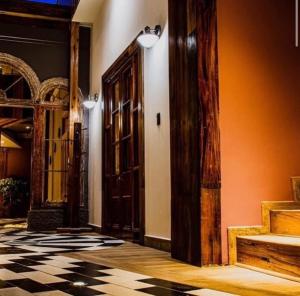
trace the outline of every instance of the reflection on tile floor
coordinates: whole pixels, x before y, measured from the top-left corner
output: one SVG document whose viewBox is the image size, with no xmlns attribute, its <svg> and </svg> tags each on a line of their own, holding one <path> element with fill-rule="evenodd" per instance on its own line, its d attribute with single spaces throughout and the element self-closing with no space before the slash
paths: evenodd
<svg viewBox="0 0 300 296">
<path fill-rule="evenodd" d="M 218 296 L 233 295 L 207 289 L 201 289 L 190 286 L 157 279 L 140 274 L 125 271 L 66 257 L 62 254 L 68 252 L 94 250 L 116 246 L 122 244 L 122 241 L 102 236 L 49 234 L 3 229 L 0 232 L 0 296 L 27 296 L 31 295 L 42 296 L 66 296 L 70 295 L 81 296 L 107 295 L 116 296 L 140 296 L 147 295 L 172 296 L 189 295 Z"/>
</svg>

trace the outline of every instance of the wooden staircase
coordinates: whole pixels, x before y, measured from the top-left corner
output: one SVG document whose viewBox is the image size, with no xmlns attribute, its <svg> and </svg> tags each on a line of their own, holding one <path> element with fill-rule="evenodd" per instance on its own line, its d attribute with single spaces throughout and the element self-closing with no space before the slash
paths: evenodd
<svg viewBox="0 0 300 296">
<path fill-rule="evenodd" d="M 262 211 L 263 217 L 263 225 L 254 227 L 235 227 L 229 228 L 230 255 L 230 263 L 252 268 L 269 273 L 273 273 L 277 275 L 300 278 L 300 202 L 270 202 L 268 203 L 263 203 Z"/>
</svg>

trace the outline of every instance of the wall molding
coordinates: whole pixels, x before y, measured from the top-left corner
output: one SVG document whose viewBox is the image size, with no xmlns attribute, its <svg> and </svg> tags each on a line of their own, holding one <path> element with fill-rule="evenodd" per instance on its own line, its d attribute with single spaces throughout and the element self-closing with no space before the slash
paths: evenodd
<svg viewBox="0 0 300 296">
<path fill-rule="evenodd" d="M 144 238 L 144 242 L 145 246 L 156 249 L 161 250 L 166 252 L 170 252 L 171 250 L 171 240 L 166 238 L 157 237 L 153 236 L 145 235 Z"/>
<path fill-rule="evenodd" d="M 93 231 L 97 233 L 102 234 L 103 233 L 102 228 L 103 227 L 95 224 L 89 223 L 88 222 L 88 226 L 92 227 Z"/>
<path fill-rule="evenodd" d="M 19 43 L 30 44 L 34 44 L 50 46 L 64 46 L 68 43 L 64 42 L 56 41 L 40 39 L 15 36 L 0 35 L 0 41 L 9 42 Z"/>
</svg>

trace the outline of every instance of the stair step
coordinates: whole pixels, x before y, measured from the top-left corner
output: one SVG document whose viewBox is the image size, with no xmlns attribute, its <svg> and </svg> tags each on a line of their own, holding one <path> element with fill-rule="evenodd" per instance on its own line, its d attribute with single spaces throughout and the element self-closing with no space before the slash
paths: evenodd
<svg viewBox="0 0 300 296">
<path fill-rule="evenodd" d="M 300 237 L 292 237 L 276 235 L 255 235 L 253 236 L 241 236 L 237 237 L 237 262 L 243 264 L 269 270 L 292 276 L 300 277 Z"/>
<path fill-rule="evenodd" d="M 270 211 L 270 217 L 271 233 L 277 234 L 288 235 L 296 236 L 300 236 L 300 210 L 298 209 L 296 210 L 274 210 Z"/>
</svg>

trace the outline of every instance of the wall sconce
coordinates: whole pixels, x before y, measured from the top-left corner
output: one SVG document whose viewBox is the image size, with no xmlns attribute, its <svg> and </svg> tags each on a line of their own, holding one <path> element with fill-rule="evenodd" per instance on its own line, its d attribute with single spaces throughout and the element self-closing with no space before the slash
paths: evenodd
<svg viewBox="0 0 300 296">
<path fill-rule="evenodd" d="M 98 101 L 99 95 L 97 93 L 93 96 L 89 95 L 87 99 L 85 100 L 84 100 L 83 104 L 85 108 L 89 109 L 93 109 Z"/>
<path fill-rule="evenodd" d="M 143 47 L 148 49 L 154 46 L 157 41 L 159 40 L 161 33 L 161 27 L 162 26 L 158 25 L 153 29 L 152 30 L 149 26 L 145 27 L 144 31 L 141 32 L 137 39 L 138 43 Z"/>
</svg>

